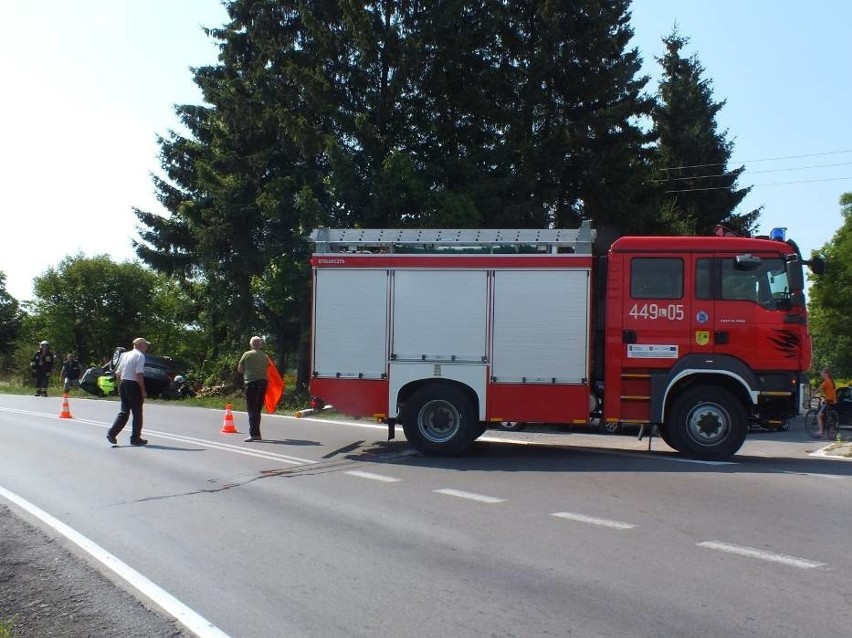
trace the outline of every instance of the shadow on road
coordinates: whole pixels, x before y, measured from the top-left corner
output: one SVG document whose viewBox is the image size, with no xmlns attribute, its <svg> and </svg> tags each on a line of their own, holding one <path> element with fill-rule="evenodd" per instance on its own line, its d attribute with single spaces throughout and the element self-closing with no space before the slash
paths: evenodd
<svg viewBox="0 0 852 638">
<path fill-rule="evenodd" d="M 359 441 L 334 453 L 358 446 L 342 458 L 354 461 L 437 468 L 452 471 L 537 472 L 599 472 L 686 473 L 771 474 L 784 473 L 829 475 L 852 478 L 852 461 L 813 454 L 826 444 L 811 440 L 800 423 L 793 423 L 788 431 L 752 431 L 740 453 L 729 462 L 705 462 L 689 459 L 672 450 L 659 437 L 653 437 L 649 452 L 647 441 L 637 442 L 635 436 L 563 432 L 553 433 L 543 428 L 536 432 L 500 433 L 499 440 L 478 440 L 463 457 L 428 457 L 415 452 L 408 442 L 401 440 L 372 442 L 361 448 Z M 843 431 L 844 439 L 850 437 Z"/>
</svg>

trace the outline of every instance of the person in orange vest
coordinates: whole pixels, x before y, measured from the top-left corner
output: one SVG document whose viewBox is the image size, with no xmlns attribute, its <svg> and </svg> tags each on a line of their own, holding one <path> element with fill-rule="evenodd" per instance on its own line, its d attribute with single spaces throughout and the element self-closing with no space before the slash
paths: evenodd
<svg viewBox="0 0 852 638">
<path fill-rule="evenodd" d="M 38 350 L 33 356 L 31 362 L 31 369 L 32 373 L 35 378 L 36 390 L 35 396 L 42 396 L 47 397 L 47 392 L 48 378 L 53 369 L 54 361 L 54 355 L 49 346 L 48 341 L 41 341 Z"/>
<path fill-rule="evenodd" d="M 242 354 L 237 366 L 237 371 L 244 376 L 244 392 L 246 399 L 249 422 L 249 436 L 244 442 L 262 441 L 260 428 L 261 412 L 263 406 L 268 383 L 267 370 L 270 360 L 268 356 L 261 350 L 263 342 L 260 336 L 252 336 L 249 343 L 250 349 Z"/>
</svg>

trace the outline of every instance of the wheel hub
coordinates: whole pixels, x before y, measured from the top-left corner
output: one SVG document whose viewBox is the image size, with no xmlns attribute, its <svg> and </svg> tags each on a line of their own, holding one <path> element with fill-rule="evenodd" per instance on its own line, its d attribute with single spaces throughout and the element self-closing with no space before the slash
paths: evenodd
<svg viewBox="0 0 852 638">
<path fill-rule="evenodd" d="M 429 440 L 435 442 L 442 442 L 452 437 L 458 429 L 461 420 L 458 410 L 450 403 L 443 401 L 438 400 L 430 402 L 423 406 L 418 416 L 418 427 L 422 435 Z"/>
<path fill-rule="evenodd" d="M 689 416 L 687 424 L 687 432 L 692 440 L 703 445 L 712 445 L 717 443 L 725 437 L 730 427 L 730 418 L 728 414 L 721 406 L 714 404 L 703 404 L 693 409 Z"/>
</svg>

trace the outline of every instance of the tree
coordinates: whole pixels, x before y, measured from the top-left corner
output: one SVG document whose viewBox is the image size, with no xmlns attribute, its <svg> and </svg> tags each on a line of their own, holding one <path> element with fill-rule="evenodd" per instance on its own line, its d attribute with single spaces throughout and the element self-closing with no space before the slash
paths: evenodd
<svg viewBox="0 0 852 638">
<path fill-rule="evenodd" d="M 326 30 L 327 12 L 337 16 L 334 2 L 314 3 L 312 11 L 295 2 L 263 2 L 244 0 L 228 4 L 230 23 L 206 33 L 221 42 L 220 64 L 193 70 L 208 106 L 179 105 L 177 112 L 190 137 L 173 133 L 159 140 L 164 178 L 154 178 L 160 201 L 170 214 L 167 218 L 137 209 L 136 215 L 147 229 L 136 246 L 137 254 L 152 267 L 176 278 L 202 311 L 197 315 L 215 358 L 222 352 L 244 347 L 250 334 L 270 335 L 280 354 L 297 350 L 308 315 L 309 276 L 307 235 L 329 209 L 327 190 L 328 159 L 325 153 L 331 125 L 324 100 L 330 88 L 322 67 L 324 47 L 334 48 Z"/>
<path fill-rule="evenodd" d="M 46 338 L 56 352 L 77 354 L 83 364 L 99 360 L 103 355 L 110 355 L 116 346 L 127 346 L 133 338 L 143 335 L 153 342 L 162 341 L 155 328 L 160 320 L 157 290 L 160 283 L 159 276 L 135 263 L 114 264 L 106 255 L 89 258 L 79 254 L 64 258 L 56 268 L 50 268 L 34 280 L 34 298 L 29 304 L 29 315 L 25 331 L 31 342 L 20 346 L 31 355 L 32 344 Z M 169 348 L 169 343 L 158 345 Z M 163 354 L 170 354 L 163 348 Z"/>
<path fill-rule="evenodd" d="M 840 377 L 852 377 L 852 192 L 840 196 L 842 223 L 830 241 L 818 251 L 826 260 L 825 274 L 818 276 L 812 276 L 810 289 L 809 318 L 809 328 L 812 336 L 814 366 L 818 370 L 826 366 L 830 367 L 834 375 Z"/>
<path fill-rule="evenodd" d="M 630 49 L 629 0 L 551 0 L 544 2 L 433 0 L 321 1 L 306 3 L 289 0 L 235 0 L 227 4 L 229 23 L 206 32 L 220 44 L 219 64 L 192 70 L 206 104 L 178 106 L 176 113 L 189 134 L 172 132 L 160 139 L 162 174 L 154 182 L 167 216 L 136 210 L 143 229 L 136 254 L 152 268 L 175 279 L 196 303 L 201 330 L 217 351 L 241 349 L 251 334 L 268 335 L 281 364 L 289 354 L 300 352 L 299 385 L 306 385 L 310 281 L 308 232 L 317 226 L 450 227 L 576 225 L 583 218 L 637 232 L 649 226 L 657 212 L 650 206 L 648 137 L 638 122 L 651 111 L 636 49 Z"/>
<path fill-rule="evenodd" d="M 11 370 L 15 349 L 15 345 L 21 330 L 23 315 L 19 302 L 6 291 L 6 274 L 0 270 L 0 369 L 4 372 Z"/>
<path fill-rule="evenodd" d="M 727 169 L 734 143 L 728 140 L 726 131 L 719 131 L 716 117 L 726 103 L 713 101 L 711 81 L 704 77 L 704 69 L 695 55 L 685 58 L 681 52 L 689 40 L 679 34 L 676 27 L 664 40 L 668 52 L 661 58 L 656 58 L 663 68 L 663 78 L 659 86 L 658 101 L 653 111 L 653 128 L 658 139 L 656 164 L 662 202 L 661 231 L 679 234 L 709 234 L 719 223 L 739 232 L 752 231 L 759 215 L 759 210 L 744 214 L 735 214 L 735 210 L 751 188 L 737 189 L 737 181 L 745 167 Z"/>
</svg>

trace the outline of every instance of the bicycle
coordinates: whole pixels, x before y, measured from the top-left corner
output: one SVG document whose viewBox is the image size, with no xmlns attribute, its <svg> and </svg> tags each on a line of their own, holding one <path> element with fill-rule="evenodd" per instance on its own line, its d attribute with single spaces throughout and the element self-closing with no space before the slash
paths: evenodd
<svg viewBox="0 0 852 638">
<path fill-rule="evenodd" d="M 822 436 L 819 435 L 819 424 L 817 415 L 824 402 L 824 398 L 819 398 L 815 407 L 813 403 L 817 400 L 812 400 L 811 407 L 805 415 L 805 428 L 811 438 L 825 438 L 831 440 L 836 438 L 839 426 L 839 418 L 838 414 L 834 409 L 827 407 L 824 412 L 824 431 Z"/>
</svg>

